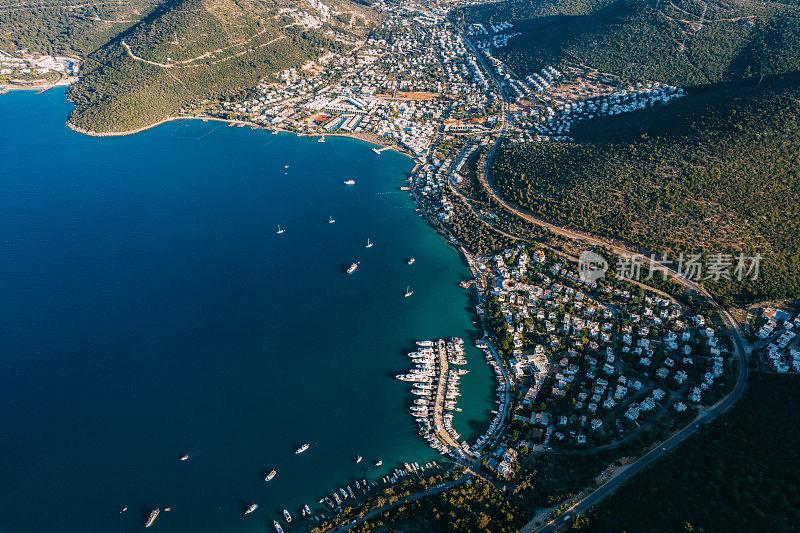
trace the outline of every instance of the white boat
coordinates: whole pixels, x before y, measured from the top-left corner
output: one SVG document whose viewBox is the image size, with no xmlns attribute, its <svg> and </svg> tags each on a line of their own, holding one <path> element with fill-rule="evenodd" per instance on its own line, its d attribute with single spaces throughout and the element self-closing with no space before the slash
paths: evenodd
<svg viewBox="0 0 800 533">
<path fill-rule="evenodd" d="M 181 461 L 185 461 L 189 459 L 189 454 L 186 454 L 180 458 Z"/>
<path fill-rule="evenodd" d="M 304 505 L 303 511 L 304 511 L 306 515 L 310 515 L 312 514 L 310 509 L 308 505 Z"/>
<path fill-rule="evenodd" d="M 362 456 L 359 455 L 356 460 L 356 464 L 360 463 L 362 460 L 363 459 Z"/>
<path fill-rule="evenodd" d="M 285 231 L 285 229 L 283 229 L 278 225 L 276 233 L 279 234 L 283 234 Z"/>
<path fill-rule="evenodd" d="M 295 454 L 299 454 L 309 449 L 310 445 L 306 443 L 304 444 L 302 444 L 295 452 Z"/>
<path fill-rule="evenodd" d="M 407 290 L 404 296 L 406 298 L 411 296 L 412 294 L 413 296 L 413 291 L 409 289 L 411 288 L 407 286 Z"/>
<path fill-rule="evenodd" d="M 375 465 L 377 467 L 381 466 L 383 464 L 382 460 L 380 460 L 376 462 Z"/>
<path fill-rule="evenodd" d="M 268 482 L 274 478 L 277 472 L 273 469 L 265 478 L 265 481 Z"/>
<path fill-rule="evenodd" d="M 289 168 L 289 165 L 285 165 L 284 168 L 285 169 Z"/>
<path fill-rule="evenodd" d="M 334 220 L 332 216 L 329 216 L 329 221 L 328 221 L 330 224 L 335 223 L 335 218 Z"/>
<path fill-rule="evenodd" d="M 352 263 L 348 268 L 346 272 L 348 273 L 346 274 L 352 274 L 357 268 L 359 263 Z"/>
<path fill-rule="evenodd" d="M 292 521 L 292 518 L 288 510 L 284 509 L 283 512 L 285 518 L 288 524 L 289 523 Z"/>
<path fill-rule="evenodd" d="M 246 509 L 245 514 L 249 514 L 256 510 L 258 506 L 257 504 L 251 504 L 247 510 Z"/>
<path fill-rule="evenodd" d="M 375 243 L 370 242 L 369 238 L 368 237 L 367 242 L 365 247 L 367 248 L 371 248 L 374 244 Z"/>
<path fill-rule="evenodd" d="M 152 510 L 145 524 L 145 527 L 148 528 L 153 524 L 157 517 L 160 512 L 160 508 L 155 508 L 157 509 Z"/>
<path fill-rule="evenodd" d="M 325 141 L 325 137 L 323 136 L 321 136 L 319 140 L 316 142 L 320 143 L 324 143 Z"/>
<path fill-rule="evenodd" d="M 412 257 L 408 260 L 407 264 L 410 265 L 414 263 L 416 258 Z"/>
<path fill-rule="evenodd" d="M 273 523 L 275 530 L 279 533 L 284 533 L 284 531 L 281 526 L 277 521 L 273 521 Z"/>
<path fill-rule="evenodd" d="M 355 183 L 355 181 L 353 179 L 349 179 L 343 182 L 345 183 L 343 184 L 348 185 L 354 185 Z"/>
</svg>

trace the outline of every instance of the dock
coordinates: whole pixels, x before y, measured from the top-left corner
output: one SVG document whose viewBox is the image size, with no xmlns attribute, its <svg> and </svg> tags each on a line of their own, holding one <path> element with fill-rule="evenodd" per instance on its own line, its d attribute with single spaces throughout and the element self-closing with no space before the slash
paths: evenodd
<svg viewBox="0 0 800 533">
<path fill-rule="evenodd" d="M 456 450 L 460 450 L 460 446 L 456 440 L 452 437 L 443 422 L 443 414 L 445 390 L 448 378 L 449 364 L 445 341 L 439 338 L 437 349 L 439 364 L 439 376 L 437 382 L 437 390 L 433 414 L 434 430 L 438 438 L 445 444 Z"/>
</svg>

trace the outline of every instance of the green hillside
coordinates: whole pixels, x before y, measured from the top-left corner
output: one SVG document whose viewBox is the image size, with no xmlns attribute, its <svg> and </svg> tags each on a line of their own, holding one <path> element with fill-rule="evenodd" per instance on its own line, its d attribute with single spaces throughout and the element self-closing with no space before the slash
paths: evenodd
<svg viewBox="0 0 800 533">
<path fill-rule="evenodd" d="M 800 82 L 795 78 L 754 87 L 708 91 L 681 99 L 666 106 L 578 123 L 573 132 L 575 143 L 546 142 L 504 145 L 493 163 L 491 179 L 505 198 L 544 219 L 639 245 L 644 251 L 709 253 L 734 252 L 759 253 L 764 256 L 759 280 L 744 283 L 722 282 L 709 285 L 726 302 L 800 295 L 800 157 Z"/>
<path fill-rule="evenodd" d="M 578 520 L 580 531 L 638 531 L 661 532 L 690 531 L 760 531 L 783 532 L 796 531 L 800 513 L 798 503 L 800 452 L 796 443 L 800 435 L 797 425 L 786 421 L 794 417 L 800 397 L 800 382 L 796 375 L 772 376 L 756 374 L 750 379 L 750 389 L 729 413 L 691 438 L 647 470 L 639 474 L 606 500 L 590 510 L 587 517 Z"/>
<path fill-rule="evenodd" d="M 800 71 L 800 6 L 789 3 L 733 2 L 706 3 L 696 0 L 551 0 L 540 3 L 512 1 L 472 8 L 463 12 L 467 23 L 477 21 L 487 22 L 514 21 L 513 31 L 523 34 L 509 40 L 508 46 L 496 50 L 494 54 L 523 76 L 548 64 L 562 64 L 569 61 L 586 64 L 601 71 L 636 79 L 646 78 L 681 86 L 712 83 L 768 74 Z"/>
<path fill-rule="evenodd" d="M 37 0 L 25 2 L 14 0 L 0 0 L 0 50 L 11 53 L 24 48 L 34 53 L 54 55 L 70 54 L 83 56 L 107 43 L 110 39 L 137 23 L 158 4 L 160 0 L 120 0 L 116 2 L 93 3 L 81 3 L 68 0 Z"/>
<path fill-rule="evenodd" d="M 297 12 L 316 13 L 309 4 L 294 0 L 178 0 L 164 6 L 120 37 L 88 56 L 82 78 L 68 93 L 76 108 L 69 118 L 70 123 L 85 130 L 97 132 L 121 132 L 145 127 L 187 108 L 192 108 L 204 100 L 219 97 L 253 87 L 269 75 L 290 67 L 298 67 L 328 51 L 346 52 L 353 44 L 324 34 L 333 29 L 353 39 L 365 31 L 364 19 L 348 15 L 330 18 L 319 28 L 308 27 Z M 369 13 L 353 3 L 351 8 L 360 14 Z M 339 9 L 347 8 L 348 4 L 339 2 Z"/>
</svg>

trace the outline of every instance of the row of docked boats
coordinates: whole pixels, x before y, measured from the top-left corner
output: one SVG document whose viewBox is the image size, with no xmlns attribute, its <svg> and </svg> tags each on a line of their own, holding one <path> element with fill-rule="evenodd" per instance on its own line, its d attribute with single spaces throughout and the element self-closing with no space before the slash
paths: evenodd
<svg viewBox="0 0 800 533">
<path fill-rule="evenodd" d="M 454 441 L 461 437 L 452 427 L 453 413 L 462 410 L 455 405 L 460 394 L 459 387 L 461 376 L 467 373 L 466 369 L 448 369 L 444 375 L 440 357 L 446 357 L 446 363 L 465 364 L 462 339 L 452 338 L 448 341 L 438 341 L 439 346 L 444 348 L 445 353 L 439 355 L 439 348 L 435 342 L 429 340 L 417 341 L 417 350 L 408 354 L 413 366 L 408 373 L 396 375 L 396 379 L 413 383 L 411 393 L 415 396 L 410 407 L 410 412 L 419 426 L 419 432 L 435 450 L 448 455 L 453 455 L 453 450 L 437 435 L 436 420 L 441 415 L 441 430 L 445 430 Z M 444 383 L 439 383 L 439 379 L 445 379 Z"/>
</svg>

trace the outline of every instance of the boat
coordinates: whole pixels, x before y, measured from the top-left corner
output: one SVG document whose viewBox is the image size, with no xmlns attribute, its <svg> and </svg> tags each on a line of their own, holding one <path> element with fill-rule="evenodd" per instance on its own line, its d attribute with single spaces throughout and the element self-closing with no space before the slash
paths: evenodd
<svg viewBox="0 0 800 533">
<path fill-rule="evenodd" d="M 295 454 L 299 454 L 309 449 L 310 445 L 306 443 L 303 443 L 295 452 Z"/>
<path fill-rule="evenodd" d="M 332 216 L 329 216 L 329 221 L 328 221 L 330 224 L 335 223 L 335 218 L 334 220 Z"/>
<path fill-rule="evenodd" d="M 324 143 L 325 141 L 325 137 L 323 136 L 321 136 L 319 140 L 316 142 L 320 143 Z"/>
<path fill-rule="evenodd" d="M 257 504 L 251 504 L 247 510 L 245 511 L 245 515 L 249 514 L 256 510 L 258 506 Z"/>
<path fill-rule="evenodd" d="M 180 458 L 181 461 L 185 461 L 188 460 L 189 456 L 189 454 L 186 454 Z"/>
<path fill-rule="evenodd" d="M 374 244 L 375 243 L 370 242 L 369 238 L 368 237 L 367 242 L 365 247 L 367 248 L 371 248 Z"/>
<path fill-rule="evenodd" d="M 415 262 L 415 258 L 413 257 L 412 257 L 408 260 L 407 264 L 410 265 L 411 265 Z"/>
<path fill-rule="evenodd" d="M 333 497 L 336 502 L 337 506 L 340 506 L 342 502 L 339 496 L 335 491 L 333 494 Z"/>
<path fill-rule="evenodd" d="M 424 347 L 432 347 L 433 345 L 433 341 L 427 340 L 423 341 L 418 341 L 415 343 L 419 346 Z"/>
<path fill-rule="evenodd" d="M 356 480 L 355 483 L 357 489 L 360 489 L 361 488 L 360 484 L 358 480 Z"/>
<path fill-rule="evenodd" d="M 412 295 L 413 295 L 413 291 L 409 289 L 411 288 L 407 286 L 407 290 L 404 296 L 406 298 Z"/>
<path fill-rule="evenodd" d="M 285 169 L 289 168 L 289 165 L 285 165 L 284 168 Z"/>
<path fill-rule="evenodd" d="M 307 515 L 311 515 L 312 513 L 308 505 L 306 504 L 303 509 L 304 513 Z"/>
<path fill-rule="evenodd" d="M 380 460 L 376 462 L 375 465 L 377 467 L 381 466 L 383 464 L 382 460 Z"/>
<path fill-rule="evenodd" d="M 355 183 L 355 181 L 353 179 L 349 179 L 343 182 L 345 183 L 343 184 L 348 185 L 354 185 Z"/>
<path fill-rule="evenodd" d="M 346 274 L 352 274 L 357 268 L 359 263 L 352 263 L 348 268 L 346 272 L 348 273 Z"/>
<path fill-rule="evenodd" d="M 273 521 L 273 523 L 275 530 L 279 533 L 283 533 L 284 531 L 281 526 L 277 521 Z"/>
<path fill-rule="evenodd" d="M 166 512 L 171 512 L 171 507 L 168 507 L 163 510 Z"/>
<path fill-rule="evenodd" d="M 324 499 L 325 503 L 331 507 L 333 508 L 334 506 L 331 500 L 326 496 Z"/>
<path fill-rule="evenodd" d="M 291 523 L 292 519 L 292 518 L 288 510 L 284 509 L 283 512 L 285 518 L 287 522 L 287 523 Z"/>
<path fill-rule="evenodd" d="M 350 497 L 355 498 L 355 496 L 351 487 L 349 486 L 347 486 L 347 490 L 350 496 Z"/>
<path fill-rule="evenodd" d="M 160 512 L 160 508 L 155 508 L 157 509 L 152 510 L 145 524 L 145 527 L 148 528 L 153 524 L 157 517 Z"/>
<path fill-rule="evenodd" d="M 357 464 L 361 462 L 363 458 L 359 455 L 358 457 L 357 455 L 356 464 Z"/>
<path fill-rule="evenodd" d="M 264 478 L 266 482 L 268 482 L 274 478 L 277 472 L 274 469 Z"/>
<path fill-rule="evenodd" d="M 347 493 L 344 488 L 340 488 L 339 490 L 341 493 L 343 497 L 343 499 L 346 499 L 347 497 Z"/>
<path fill-rule="evenodd" d="M 278 225 L 276 233 L 279 234 L 283 234 L 285 231 L 285 229 L 283 229 Z"/>
</svg>

